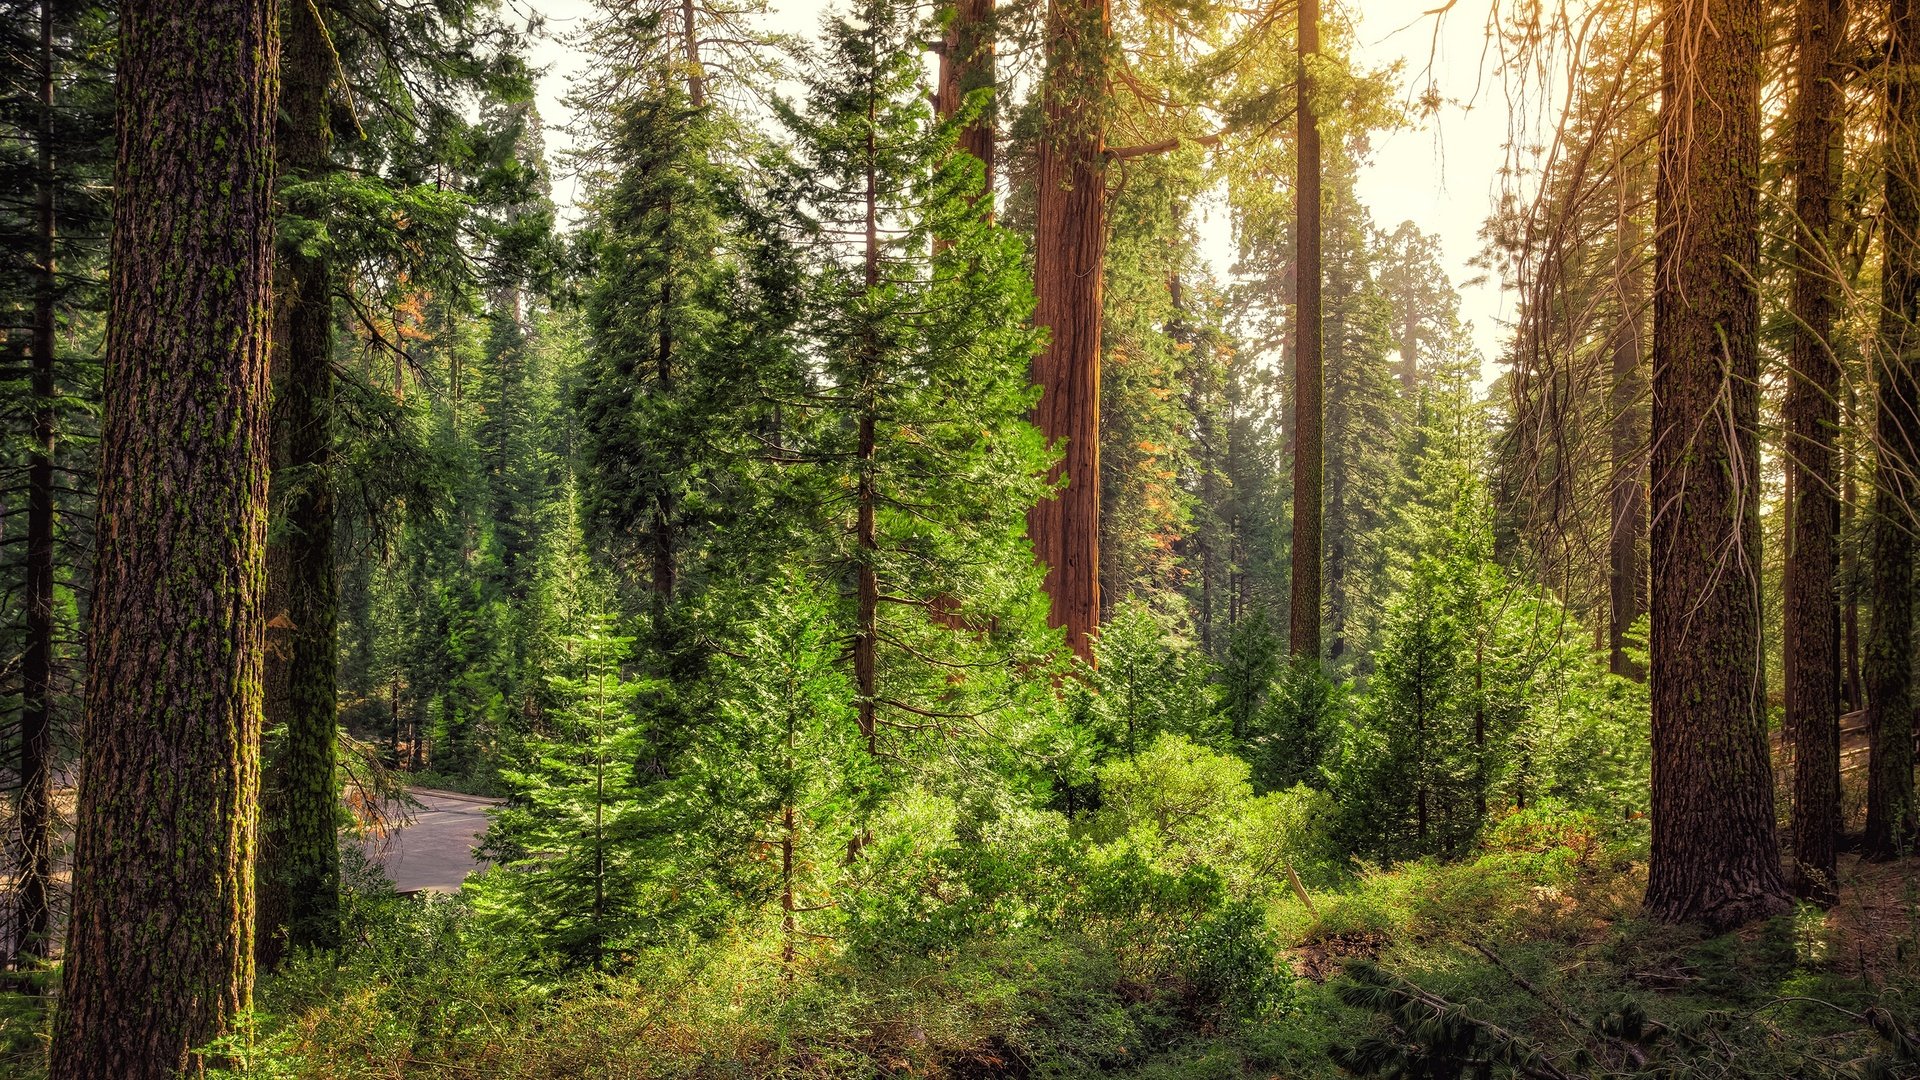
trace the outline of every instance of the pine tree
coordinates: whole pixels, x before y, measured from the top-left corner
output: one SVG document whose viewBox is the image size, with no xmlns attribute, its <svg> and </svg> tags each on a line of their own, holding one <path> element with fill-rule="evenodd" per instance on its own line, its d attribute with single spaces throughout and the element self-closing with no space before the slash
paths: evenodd
<svg viewBox="0 0 1920 1080">
<path fill-rule="evenodd" d="M 273 98 L 278 53 L 276 4 L 235 2 L 192 8 L 131 3 L 120 6 L 118 132 L 98 565 L 92 614 L 93 667 L 88 692 L 72 911 L 49 1068 L 55 1080 L 172 1078 L 251 1004 L 253 859 L 257 817 L 262 604 L 266 507 L 268 310 L 270 306 Z"/>
<path fill-rule="evenodd" d="M 622 677 L 620 669 L 630 654 L 633 639 L 614 635 L 608 615 L 586 613 L 559 646 L 558 671 L 548 675 L 556 707 L 544 719 L 545 732 L 528 736 L 521 749 L 525 764 L 501 772 L 515 797 L 495 815 L 488 842 L 518 854 L 482 884 L 478 908 L 483 914 L 508 915 L 516 931 L 534 937 L 573 962 L 602 968 L 629 943 L 641 898 L 638 884 L 650 878 L 651 868 L 632 849 L 632 840 L 647 812 L 634 765 L 644 742 L 632 705 L 640 686 Z"/>
<path fill-rule="evenodd" d="M 821 379 L 795 411 L 813 468 L 801 474 L 837 528 L 822 556 L 846 578 L 851 604 L 846 614 L 858 725 L 870 751 L 893 753 L 896 739 L 958 730 L 1030 685 L 1020 667 L 1038 661 L 1030 571 L 1018 524 L 1027 499 L 1038 499 L 1045 458 L 1036 433 L 1022 417 L 1032 400 L 1025 373 L 1037 339 L 1023 324 L 1031 302 L 1016 240 L 977 211 L 983 173 L 978 160 L 952 151 L 969 113 L 937 122 L 918 90 L 917 25 L 905 10 L 874 0 L 848 19 L 828 23 L 823 70 L 813 79 L 805 109 L 781 109 L 797 145 L 790 181 L 813 262 L 802 325 L 821 362 Z"/>
<path fill-rule="evenodd" d="M 0 143 L 0 247 L 9 271 L 0 278 L 0 309 L 10 330 L 0 349 L 0 383 L 7 391 L 0 421 L 21 437 L 4 456 L 10 475 L 23 475 L 26 488 L 0 487 L 0 508 L 25 515 L 24 550 L 0 548 L 0 579 L 21 598 L 0 624 L 0 638 L 19 662 L 8 665 L 0 694 L 6 713 L 19 713 L 13 746 L 17 747 L 16 822 L 7 855 L 16 886 L 0 947 L 6 959 L 23 968 L 51 953 L 55 835 L 53 775 L 77 725 L 76 698 L 84 658 L 77 595 L 84 593 L 91 545 L 94 433 L 99 380 L 98 340 L 105 299 L 97 281 L 107 229 L 107 187 L 113 159 L 110 12 L 97 4 L 42 0 L 0 6 L 0 51 L 23 61 L 0 87 L 0 127 L 17 136 Z"/>
</svg>

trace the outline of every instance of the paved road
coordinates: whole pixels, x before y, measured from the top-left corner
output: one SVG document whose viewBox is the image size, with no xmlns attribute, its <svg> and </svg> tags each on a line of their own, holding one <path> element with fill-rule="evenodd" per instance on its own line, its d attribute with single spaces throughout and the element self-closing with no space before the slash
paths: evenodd
<svg viewBox="0 0 1920 1080">
<path fill-rule="evenodd" d="M 415 812 L 412 823 L 396 831 L 382 844 L 377 842 L 367 845 L 368 856 L 379 863 L 400 892 L 457 892 L 466 876 L 485 865 L 476 859 L 472 849 L 488 824 L 486 812 L 500 800 L 414 787 L 411 793 L 423 808 Z"/>
</svg>

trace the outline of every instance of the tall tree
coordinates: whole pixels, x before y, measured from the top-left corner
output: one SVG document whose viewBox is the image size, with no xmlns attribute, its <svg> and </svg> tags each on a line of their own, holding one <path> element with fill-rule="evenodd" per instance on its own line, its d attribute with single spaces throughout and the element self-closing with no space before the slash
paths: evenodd
<svg viewBox="0 0 1920 1080">
<path fill-rule="evenodd" d="M 1655 919 L 1728 927 L 1787 908 L 1776 842 L 1763 684 L 1758 511 L 1758 296 L 1748 269 L 1757 260 L 1762 4 L 1757 0 L 1668 0 L 1662 61 L 1652 394 L 1652 672 L 1652 850 L 1644 910 Z"/>
<path fill-rule="evenodd" d="M 957 115 L 970 94 L 982 90 L 994 91 L 996 79 L 996 36 L 994 0 L 953 0 L 945 17 L 944 35 L 939 50 L 939 65 L 935 99 L 936 112 L 944 119 Z M 996 109 L 990 104 L 960 134 L 958 145 L 985 165 L 985 192 L 993 191 L 996 160 Z"/>
<path fill-rule="evenodd" d="M 0 552 L 7 591 L 20 598 L 0 620 L 12 661 L 0 666 L 0 694 L 19 722 L 6 728 L 16 817 L 7 854 L 13 882 L 0 957 L 24 968 L 52 952 L 50 930 L 60 884 L 55 877 L 54 779 L 63 747 L 71 745 L 78 718 L 74 688 L 84 661 L 84 639 L 79 620 L 90 549 L 93 437 L 98 371 L 97 336 L 105 305 L 97 274 L 103 260 L 112 162 L 111 13 L 95 3 L 14 0 L 0 5 L 0 53 L 23 60 L 0 84 L 0 127 L 17 137 L 0 141 L 0 259 L 11 271 L 0 278 L 0 299 L 9 326 L 23 331 L 16 368 L 11 347 L 0 378 L 9 382 L 0 416 L 19 436 L 20 459 L 9 458 L 7 476 L 23 482 L 24 535 L 12 535 Z M 10 501 L 23 492 L 8 483 L 3 497 Z"/>
<path fill-rule="evenodd" d="M 278 10 L 273 0 L 213 0 L 189 7 L 135 0 L 120 7 L 118 135 L 98 547 L 74 875 L 74 900 L 49 1066 L 52 1080 L 171 1078 L 250 1004 L 267 466 L 267 396 L 275 87 L 279 54 Z"/>
<path fill-rule="evenodd" d="M 1885 203 L 1878 340 L 1873 352 L 1878 388 L 1876 423 L 1876 483 L 1871 524 L 1873 619 L 1869 634 L 1866 678 L 1871 744 L 1865 855 L 1887 859 L 1910 851 L 1917 833 L 1914 807 L 1913 642 L 1915 529 L 1920 523 L 1913 500 L 1920 496 L 1920 285 L 1920 90 L 1913 87 L 1915 66 L 1920 59 L 1920 5 L 1914 0 L 1891 0 L 1889 14 L 1883 131 Z"/>
<path fill-rule="evenodd" d="M 1298 67 L 1296 90 L 1297 156 L 1295 247 L 1296 301 L 1294 368 L 1293 532 L 1290 610 L 1290 652 L 1295 659 L 1319 662 L 1321 651 L 1321 590 L 1323 449 L 1322 436 L 1321 205 L 1321 149 L 1310 68 L 1318 54 L 1319 0 L 1298 0 Z"/>
<path fill-rule="evenodd" d="M 256 944 L 260 966 L 271 969 L 288 949 L 334 947 L 339 937 L 339 864 L 335 791 L 338 579 L 334 560 L 333 299 L 335 278 L 327 240 L 290 223 L 319 221 L 325 213 L 323 179 L 331 167 L 330 90 L 338 69 L 323 3 L 294 3 L 286 11 L 275 153 L 288 186 L 276 283 L 276 348 L 272 359 L 271 478 L 272 526 L 268 545 L 264 724 L 285 731 L 265 765 Z"/>
<path fill-rule="evenodd" d="M 1794 749 L 1792 886 L 1799 896 L 1830 903 L 1836 896 L 1836 839 L 1841 828 L 1839 752 L 1840 628 L 1836 586 L 1840 514 L 1838 470 L 1840 367 L 1831 345 L 1842 286 L 1832 238 L 1842 176 L 1843 70 L 1847 20 L 1847 0 L 1798 0 L 1795 15 L 1797 66 L 1790 123 L 1796 229 L 1791 248 L 1791 373 L 1784 410 L 1788 430 L 1784 458 L 1792 498 L 1783 587 L 1783 649 L 1787 731 Z"/>
<path fill-rule="evenodd" d="M 54 367 L 58 284 L 56 262 L 55 72 L 53 3 L 41 0 L 35 54 L 39 114 L 35 125 L 33 310 L 30 349 L 32 412 L 32 447 L 28 464 L 28 521 L 25 586 L 27 638 L 21 664 L 23 681 L 20 726 L 18 898 L 14 941 L 8 943 L 16 959 L 47 956 L 50 924 L 54 630 L 54 465 L 56 422 Z"/>
<path fill-rule="evenodd" d="M 1035 322 L 1051 333 L 1033 365 L 1033 381 L 1043 389 L 1034 422 L 1051 442 L 1065 441 L 1063 461 L 1050 476 L 1067 481 L 1058 496 L 1038 502 L 1029 513 L 1029 532 L 1038 561 L 1045 566 L 1052 625 L 1064 628 L 1069 648 L 1091 661 L 1091 638 L 1100 618 L 1099 541 L 1100 495 L 1100 364 L 1105 251 L 1108 238 L 1105 145 L 1107 82 L 1112 40 L 1108 0 L 1049 0 L 1046 19 L 1047 63 L 1042 89 L 1043 130 L 1038 149 L 1034 262 Z"/>
</svg>

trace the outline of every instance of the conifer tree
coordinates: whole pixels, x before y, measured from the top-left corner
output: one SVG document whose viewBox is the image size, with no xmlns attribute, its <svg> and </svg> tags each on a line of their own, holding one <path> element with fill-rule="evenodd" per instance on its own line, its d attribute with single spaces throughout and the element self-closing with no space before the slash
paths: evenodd
<svg viewBox="0 0 1920 1080">
<path fill-rule="evenodd" d="M 803 329 L 821 359 L 821 379 L 798 410 L 806 425 L 813 489 L 830 500 L 827 517 L 839 527 L 823 556 L 847 578 L 852 602 L 846 614 L 857 722 L 870 751 L 877 753 L 916 733 L 952 732 L 1029 684 L 1018 667 L 1037 660 L 1031 571 L 1019 524 L 1029 498 L 1038 500 L 1046 457 L 1024 414 L 1033 399 L 1025 377 L 1037 336 L 1023 325 L 1032 301 L 1016 240 L 976 210 L 983 177 L 979 160 L 951 152 L 972 111 L 938 122 L 919 91 L 917 43 L 924 29 L 910 12 L 884 0 L 868 0 L 849 18 L 828 22 L 822 68 L 812 82 L 804 109 L 781 107 L 797 146 L 789 175 L 801 233 L 816 260 L 805 298 Z"/>
<path fill-rule="evenodd" d="M 120 8 L 118 130 L 97 573 L 74 874 L 74 899 L 48 1072 L 56 1080 L 171 1080 L 191 1067 L 191 1053 L 224 1032 L 251 1004 L 253 879 L 259 773 L 261 637 L 267 478 L 267 362 L 273 180 L 272 119 L 278 55 L 277 4 L 232 1 L 179 9 L 169 4 L 124 3 Z"/>
</svg>

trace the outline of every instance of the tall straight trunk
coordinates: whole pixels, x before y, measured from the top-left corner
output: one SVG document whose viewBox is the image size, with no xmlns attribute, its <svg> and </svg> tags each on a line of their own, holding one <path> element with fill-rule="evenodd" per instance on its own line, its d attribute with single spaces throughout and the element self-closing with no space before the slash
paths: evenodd
<svg viewBox="0 0 1920 1080">
<path fill-rule="evenodd" d="M 1036 323 L 1050 331 L 1049 341 L 1033 362 L 1034 381 L 1042 390 L 1034 422 L 1051 445 L 1064 444 L 1064 460 L 1048 476 L 1068 480 L 1059 496 L 1040 502 L 1028 515 L 1036 557 L 1046 566 L 1045 586 L 1051 600 L 1050 624 L 1065 629 L 1068 646 L 1089 662 L 1100 610 L 1099 552 L 1100 498 L 1099 454 L 1103 267 L 1108 234 L 1104 165 L 1105 58 L 1110 36 L 1107 0 L 1050 0 L 1047 19 L 1047 68 L 1043 92 L 1044 130 L 1037 161 L 1035 272 Z"/>
<path fill-rule="evenodd" d="M 996 86 L 994 0 L 954 0 L 940 53 L 935 98 L 936 113 L 944 118 L 955 115 L 970 92 Z M 985 165 L 985 191 L 992 191 L 996 161 L 995 107 L 990 104 L 986 112 L 961 132 L 958 146 Z"/>
<path fill-rule="evenodd" d="M 1843 661 L 1847 708 L 1851 711 L 1865 709 L 1865 692 L 1861 661 L 1860 603 L 1857 586 L 1849 585 L 1842 608 Z M 1858 402 L 1855 388 L 1850 384 L 1844 387 L 1845 400 L 1842 415 L 1841 469 L 1842 482 L 1841 495 L 1842 535 L 1852 535 L 1859 503 L 1855 458 L 1857 439 L 1847 434 L 1858 430 Z M 1840 576 L 1844 582 L 1857 582 L 1858 544 L 1848 544 L 1842 550 L 1840 556 Z"/>
<path fill-rule="evenodd" d="M 704 107 L 706 100 L 706 84 L 701 59 L 700 44 L 697 29 L 697 17 L 696 0 L 681 0 L 682 40 L 683 58 L 687 67 L 686 82 L 689 103 L 696 109 Z"/>
<path fill-rule="evenodd" d="M 1652 576 L 1651 618 L 1653 763 L 1651 859 L 1644 908 L 1654 919 L 1724 928 L 1787 909 L 1775 832 L 1763 680 L 1758 511 L 1758 299 L 1748 271 L 1757 261 L 1761 0 L 1668 0 L 1662 62 L 1652 393 Z"/>
<path fill-rule="evenodd" d="M 1647 574 L 1640 550 L 1647 535 L 1646 470 L 1646 413 L 1640 401 L 1644 388 L 1642 357 L 1644 295 L 1637 266 L 1642 240 L 1623 195 L 1619 218 L 1614 273 L 1620 311 L 1611 348 L 1611 459 L 1613 478 L 1610 496 L 1608 653 L 1612 674 L 1643 681 L 1646 673 L 1627 656 L 1626 639 L 1633 625 L 1646 610 Z"/>
<path fill-rule="evenodd" d="M 1920 493 L 1914 470 L 1920 467 L 1920 417 L 1916 401 L 1920 385 L 1920 254 L 1920 91 L 1912 86 L 1920 59 L 1920 4 L 1913 0 L 1891 0 L 1885 110 L 1885 221 L 1879 337 L 1874 353 L 1878 377 L 1877 476 L 1871 532 L 1874 601 L 1866 675 L 1871 744 L 1865 855 L 1887 859 L 1911 850 L 1915 837 L 1914 802 L 1913 645 L 1915 530 L 1920 524 L 1913 501 Z"/>
<path fill-rule="evenodd" d="M 675 590 L 677 537 L 675 508 L 669 477 L 658 477 L 655 481 L 651 528 L 651 572 L 650 585 L 656 602 L 655 617 L 663 613 Z M 673 332 L 673 273 L 671 267 L 660 277 L 660 310 L 655 378 L 655 390 L 662 400 L 670 400 L 673 392 L 673 363 L 675 346 Z M 669 220 L 673 214 L 670 199 L 665 209 Z"/>
<path fill-rule="evenodd" d="M 1793 495 L 1783 585 L 1783 641 L 1786 730 L 1794 749 L 1792 889 L 1799 895 L 1826 904 L 1836 899 L 1836 840 L 1841 829 L 1839 753 L 1840 640 L 1836 582 L 1840 511 L 1835 463 L 1839 426 L 1840 367 L 1831 346 L 1840 286 L 1831 242 L 1842 175 L 1843 58 L 1847 21 L 1847 0 L 1797 0 L 1796 15 L 1798 66 L 1791 118 L 1794 194 L 1799 230 L 1793 249 L 1791 377 L 1785 404 L 1787 480 Z"/>
<path fill-rule="evenodd" d="M 876 415 L 878 411 L 878 327 L 870 326 L 862 334 L 857 361 L 859 414 L 857 419 L 856 544 L 856 629 L 853 653 L 858 725 L 869 754 L 877 754 L 878 608 L 876 508 Z M 876 131 L 877 99 L 869 97 L 865 144 L 864 237 L 864 285 L 869 297 L 877 291 L 881 283 Z"/>
<path fill-rule="evenodd" d="M 270 970 L 289 949 L 335 948 L 340 934 L 336 770 L 336 682 L 338 589 L 333 540 L 333 266 L 326 253 L 308 254 L 283 244 L 277 269 L 279 349 L 273 359 L 271 507 L 275 517 L 267 555 L 267 629 L 265 725 L 284 729 L 284 737 L 265 767 L 256 962 Z M 336 69 L 327 30 L 320 20 L 326 5 L 299 3 L 288 6 L 277 134 L 279 164 L 293 180 L 312 181 L 326 174 L 332 153 L 327 94 Z M 326 213 L 311 197 L 287 199 L 285 213 L 314 219 Z"/>
<path fill-rule="evenodd" d="M 1296 100 L 1298 134 L 1296 200 L 1296 311 L 1292 551 L 1290 606 L 1290 650 L 1292 657 L 1319 662 L 1321 650 L 1321 590 L 1323 446 L 1323 337 L 1321 291 L 1321 150 L 1317 119 L 1312 106 L 1309 66 L 1318 52 L 1319 0 L 1300 0 L 1298 34 L 1299 65 Z"/>
<path fill-rule="evenodd" d="M 273 129 L 279 47 L 277 4 L 270 0 L 202 0 L 194 5 L 128 0 L 119 9 L 116 167 L 95 574 L 74 868 L 74 895 L 49 1063 L 49 1080 L 171 1080 L 251 1002 L 268 437 L 268 355 L 272 260 Z"/>
<path fill-rule="evenodd" d="M 51 0 L 41 0 L 37 57 L 39 106 L 36 129 L 34 294 L 30 351 L 30 387 L 32 399 L 32 443 L 28 461 L 28 507 L 25 597 L 27 634 L 22 662 L 22 684 L 16 872 L 15 940 L 7 943 L 18 968 L 49 956 L 52 792 L 52 686 L 55 625 L 53 615 L 55 506 L 54 497 L 55 407 L 54 358 L 56 322 L 54 103 L 53 9 Z"/>
</svg>

